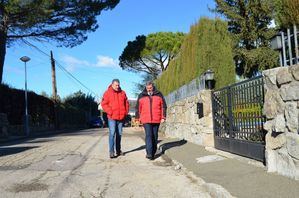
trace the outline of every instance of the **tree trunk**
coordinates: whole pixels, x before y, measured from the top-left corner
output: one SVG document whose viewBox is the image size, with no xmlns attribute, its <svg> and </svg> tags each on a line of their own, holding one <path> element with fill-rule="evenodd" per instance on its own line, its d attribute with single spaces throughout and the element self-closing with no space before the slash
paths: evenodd
<svg viewBox="0 0 299 198">
<path fill-rule="evenodd" d="M 0 7 L 0 18 L 1 16 L 0 25 L 0 84 L 2 84 L 3 71 L 5 58 L 6 52 L 7 34 L 7 24 L 8 18 L 4 11 L 4 3 L 2 0 Z"/>
<path fill-rule="evenodd" d="M 6 35 L 7 37 L 6 32 L 1 29 L 0 30 L 0 84 L 2 83 L 3 71 L 5 58 L 6 52 L 6 44 L 7 40 Z"/>
</svg>

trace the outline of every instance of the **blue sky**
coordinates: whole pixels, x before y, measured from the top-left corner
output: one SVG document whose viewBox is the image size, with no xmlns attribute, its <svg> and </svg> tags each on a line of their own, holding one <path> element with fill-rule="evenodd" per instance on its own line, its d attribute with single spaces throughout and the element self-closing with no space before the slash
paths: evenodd
<svg viewBox="0 0 299 198">
<path fill-rule="evenodd" d="M 118 64 L 118 57 L 120 56 L 128 41 L 134 40 L 137 35 L 152 33 L 162 31 L 174 31 L 189 32 L 190 26 L 196 22 L 202 16 L 214 17 L 214 14 L 209 12 L 208 7 L 213 7 L 214 3 L 213 0 L 187 0 L 183 1 L 171 0 L 121 0 L 114 10 L 105 11 L 98 17 L 99 29 L 95 32 L 88 34 L 88 40 L 82 44 L 73 48 L 57 48 L 54 43 L 38 43 L 28 40 L 48 54 L 52 50 L 54 54 L 54 58 L 73 75 L 97 95 L 101 97 L 113 78 L 120 78 L 122 90 L 125 90 L 129 98 L 134 98 L 135 83 L 141 80 L 140 75 L 134 73 L 121 70 Z M 44 91 L 50 95 L 52 90 L 51 85 L 51 69 L 49 57 L 42 54 L 35 49 L 24 44 L 19 43 L 7 49 L 6 59 L 4 68 L 3 81 L 15 88 L 24 89 L 24 64 L 18 59 L 25 55 L 31 58 L 27 65 L 28 85 L 28 89 L 38 93 Z M 62 98 L 81 89 L 84 93 L 91 93 L 56 67 L 58 93 Z"/>
</svg>

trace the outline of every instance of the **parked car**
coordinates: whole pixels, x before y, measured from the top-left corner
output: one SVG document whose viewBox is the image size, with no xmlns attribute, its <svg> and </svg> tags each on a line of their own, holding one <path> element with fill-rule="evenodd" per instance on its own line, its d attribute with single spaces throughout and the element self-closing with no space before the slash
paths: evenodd
<svg viewBox="0 0 299 198">
<path fill-rule="evenodd" d="M 98 118 L 94 118 L 90 120 L 89 125 L 90 127 L 95 128 L 103 128 L 104 126 L 104 125 L 103 121 L 101 117 L 96 117 Z"/>
</svg>

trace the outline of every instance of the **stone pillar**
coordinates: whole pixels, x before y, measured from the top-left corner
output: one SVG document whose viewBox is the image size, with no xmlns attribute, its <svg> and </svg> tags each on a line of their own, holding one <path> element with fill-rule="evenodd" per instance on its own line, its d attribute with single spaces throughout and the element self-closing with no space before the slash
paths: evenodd
<svg viewBox="0 0 299 198">
<path fill-rule="evenodd" d="M 190 97 L 184 99 L 176 102 L 168 106 L 167 113 L 167 118 L 165 123 L 160 126 L 160 131 L 165 133 L 166 136 L 171 137 L 184 139 L 189 141 L 200 145 L 212 147 L 214 146 L 213 123 L 212 116 L 211 95 L 211 91 L 207 90 L 202 90 L 197 95 Z M 198 101 L 203 103 L 204 117 L 199 119 L 197 112 L 197 105 Z"/>
<path fill-rule="evenodd" d="M 264 86 L 265 90 L 265 102 L 263 112 L 266 117 L 266 122 L 263 128 L 267 131 L 266 138 L 266 161 L 268 172 L 275 172 L 279 174 L 287 176 L 294 179 L 299 180 L 299 102 L 299 65 L 296 65 L 288 67 L 282 67 L 263 71 L 265 84 Z"/>
</svg>

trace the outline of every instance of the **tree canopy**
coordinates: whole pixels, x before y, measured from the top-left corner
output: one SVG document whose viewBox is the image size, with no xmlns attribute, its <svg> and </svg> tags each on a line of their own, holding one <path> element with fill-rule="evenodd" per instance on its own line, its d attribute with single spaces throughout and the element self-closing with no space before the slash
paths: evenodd
<svg viewBox="0 0 299 198">
<path fill-rule="evenodd" d="M 154 80 L 152 76 L 153 75 L 147 74 L 149 73 L 145 73 L 141 75 L 142 80 L 138 83 L 135 83 L 135 87 L 134 91 L 136 96 L 138 96 L 144 89 L 147 82 L 152 81 Z"/>
<path fill-rule="evenodd" d="M 134 41 L 129 41 L 127 45 L 124 49 L 119 59 L 121 68 L 129 71 L 138 72 L 144 72 L 151 75 L 155 79 L 159 74 L 167 69 L 169 62 L 175 58 L 179 52 L 180 48 L 185 36 L 184 33 L 179 32 L 175 33 L 171 32 L 156 32 L 158 33 L 153 33 L 146 36 L 142 35 L 137 36 Z"/>
<path fill-rule="evenodd" d="M 63 104 L 71 106 L 79 110 L 82 110 L 86 112 L 90 112 L 92 116 L 93 115 L 97 115 L 98 111 L 98 106 L 96 102 L 94 97 L 90 95 L 87 95 L 81 91 L 78 91 L 74 93 L 69 95 L 63 99 Z"/>
<path fill-rule="evenodd" d="M 0 3 L 0 83 L 2 82 L 2 78 L 6 49 L 6 47 L 11 45 L 16 41 L 27 38 L 39 41 L 55 41 L 59 47 L 60 46 L 73 47 L 82 43 L 87 39 L 87 33 L 95 31 L 98 27 L 96 16 L 100 15 L 103 10 L 113 9 L 119 2 L 119 0 L 85 0 L 80 1 L 58 0 L 54 1 L 50 0 L 3 0 Z"/>
<path fill-rule="evenodd" d="M 275 34 L 275 30 L 270 28 L 269 27 L 273 15 L 271 3 L 269 1 L 259 0 L 215 0 L 216 4 L 214 11 L 224 15 L 228 21 L 228 29 L 231 33 L 234 41 L 234 58 L 236 66 L 236 71 L 238 75 L 242 75 L 246 77 L 250 77 L 256 75 L 261 70 L 278 66 L 278 56 L 269 46 L 271 37 Z"/>
<path fill-rule="evenodd" d="M 299 25 L 299 0 L 272 0 L 271 3 L 273 3 L 274 10 L 275 12 L 274 13 L 275 21 L 277 22 L 279 26 L 285 28 L 289 27 L 293 25 Z"/>
</svg>

